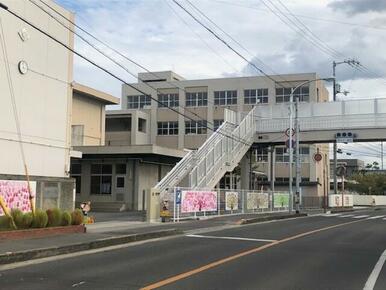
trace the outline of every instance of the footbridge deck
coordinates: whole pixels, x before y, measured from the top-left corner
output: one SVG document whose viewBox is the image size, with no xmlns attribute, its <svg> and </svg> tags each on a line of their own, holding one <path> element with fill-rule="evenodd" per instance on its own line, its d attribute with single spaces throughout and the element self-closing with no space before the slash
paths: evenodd
<svg viewBox="0 0 386 290">
<path fill-rule="evenodd" d="M 336 133 L 343 132 L 350 132 L 355 135 L 354 142 L 380 141 L 386 141 L 386 99 L 360 99 L 346 101 L 315 103 L 299 103 L 300 143 L 327 143 L 336 141 Z M 284 133 L 289 126 L 289 105 L 286 103 L 272 106 L 257 106 L 255 112 L 256 128 L 255 143 L 259 143 L 282 144 L 287 138 Z"/>
</svg>

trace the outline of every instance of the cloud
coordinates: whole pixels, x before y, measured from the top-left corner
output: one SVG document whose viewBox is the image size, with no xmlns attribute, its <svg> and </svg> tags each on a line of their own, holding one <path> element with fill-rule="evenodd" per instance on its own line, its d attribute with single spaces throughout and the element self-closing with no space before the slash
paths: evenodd
<svg viewBox="0 0 386 290">
<path fill-rule="evenodd" d="M 338 11 L 342 11 L 349 15 L 362 14 L 362 13 L 373 12 L 379 12 L 386 11 L 386 1 L 378 0 L 336 0 L 331 2 L 328 6 L 332 8 L 333 10 Z"/>
</svg>

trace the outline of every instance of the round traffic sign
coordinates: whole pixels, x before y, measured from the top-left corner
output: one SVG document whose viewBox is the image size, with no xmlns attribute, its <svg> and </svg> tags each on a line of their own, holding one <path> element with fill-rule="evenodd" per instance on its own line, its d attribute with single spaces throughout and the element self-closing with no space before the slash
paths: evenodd
<svg viewBox="0 0 386 290">
<path fill-rule="evenodd" d="M 313 157 L 314 161 L 319 162 L 321 161 L 323 157 L 322 158 L 322 154 L 318 153 L 315 153 Z"/>
</svg>

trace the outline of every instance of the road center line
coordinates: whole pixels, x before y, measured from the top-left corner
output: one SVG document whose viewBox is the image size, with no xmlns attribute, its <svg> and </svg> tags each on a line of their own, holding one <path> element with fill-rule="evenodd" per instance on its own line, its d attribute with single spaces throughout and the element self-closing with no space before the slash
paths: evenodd
<svg viewBox="0 0 386 290">
<path fill-rule="evenodd" d="M 357 220 L 338 224 L 321 228 L 292 236 L 267 244 L 233 255 L 210 263 L 183 273 L 178 274 L 160 281 L 141 288 L 141 290 L 149 290 L 158 288 L 178 281 L 210 269 L 226 263 L 254 253 L 262 251 L 266 249 L 289 241 L 303 237 L 320 232 L 339 227 L 360 222 L 364 221 L 364 219 L 359 219 L 361 220 Z"/>
<path fill-rule="evenodd" d="M 248 241 L 265 242 L 275 242 L 278 240 L 263 239 L 245 238 L 239 237 L 217 236 L 208 236 L 191 234 L 189 235 L 185 235 L 188 237 L 200 238 L 213 239 L 219 239 L 236 240 Z"/>
<path fill-rule="evenodd" d="M 355 215 L 352 214 L 347 215 L 337 216 L 340 218 L 352 217 Z"/>
<path fill-rule="evenodd" d="M 373 290 L 376 283 L 378 277 L 386 260 L 386 249 L 381 255 L 373 270 L 368 279 L 363 289 L 366 290 Z"/>
</svg>

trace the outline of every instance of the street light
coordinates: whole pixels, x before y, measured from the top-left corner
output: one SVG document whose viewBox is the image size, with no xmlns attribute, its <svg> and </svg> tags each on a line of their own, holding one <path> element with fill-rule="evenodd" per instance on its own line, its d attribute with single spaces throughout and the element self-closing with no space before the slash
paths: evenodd
<svg viewBox="0 0 386 290">
<path fill-rule="evenodd" d="M 289 208 L 289 212 L 292 213 L 293 207 L 293 195 L 292 186 L 293 178 L 292 174 L 293 154 L 293 150 L 292 146 L 293 140 L 292 136 L 293 128 L 293 110 L 294 94 L 296 90 L 303 86 L 312 82 L 321 81 L 334 81 L 335 79 L 333 76 L 328 78 L 322 78 L 311 80 L 306 81 L 300 84 L 294 88 L 291 88 L 290 100 L 289 135 L 289 148 L 290 152 L 289 169 L 289 193 L 290 199 Z M 298 110 L 299 104 L 299 96 L 296 99 L 296 113 L 295 117 L 296 125 L 296 170 L 296 213 L 300 212 L 299 211 L 300 189 L 300 181 L 301 173 L 300 171 L 301 167 L 300 158 L 299 137 L 299 133 L 300 129 L 299 122 Z"/>
</svg>

